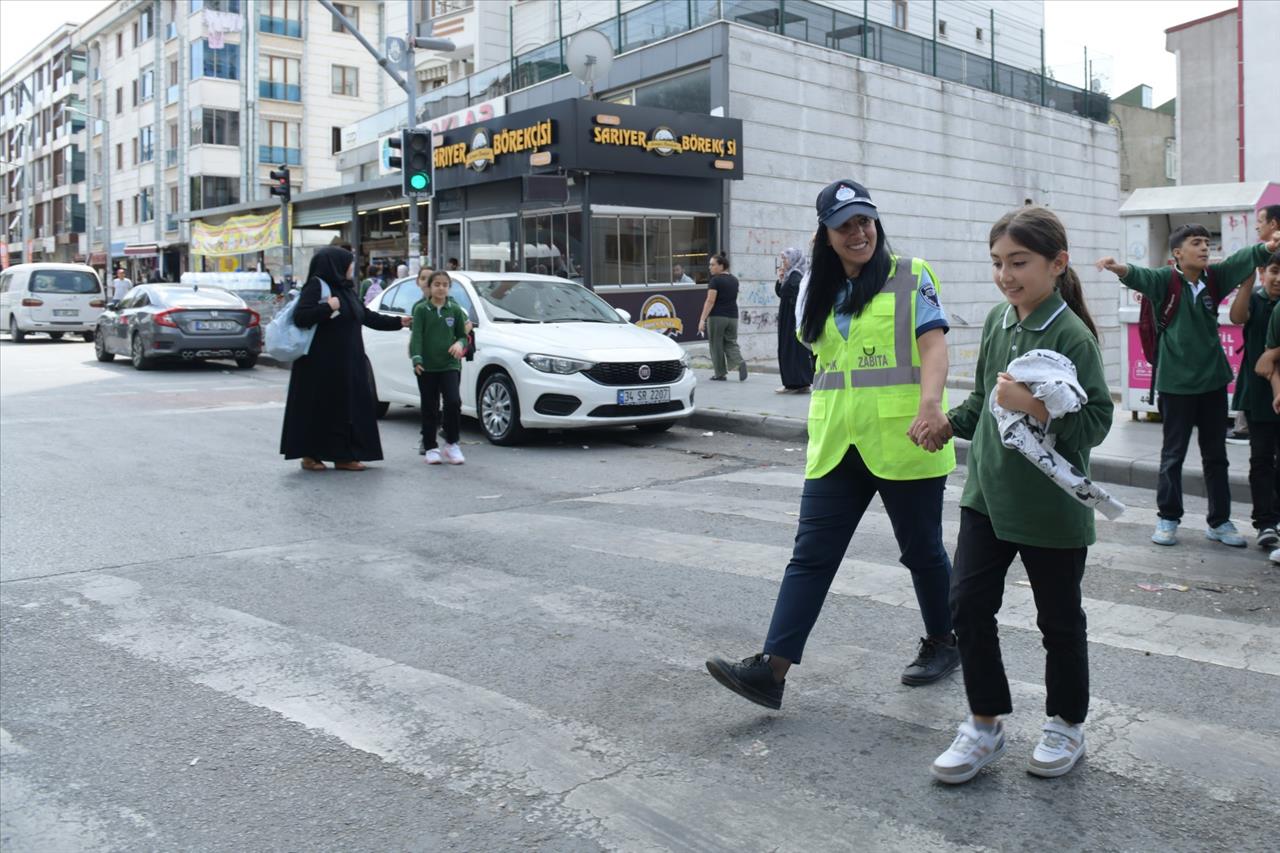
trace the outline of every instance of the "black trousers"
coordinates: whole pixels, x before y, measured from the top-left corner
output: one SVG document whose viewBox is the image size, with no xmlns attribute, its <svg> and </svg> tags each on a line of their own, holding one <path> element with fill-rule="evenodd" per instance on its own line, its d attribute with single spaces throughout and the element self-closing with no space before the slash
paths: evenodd
<svg viewBox="0 0 1280 853">
<path fill-rule="evenodd" d="M 999 540 L 988 517 L 963 506 L 953 569 L 950 602 L 970 710 L 974 715 L 991 716 L 1011 713 L 1012 703 L 999 645 L 996 615 L 1001 606 L 1007 571 L 1016 555 L 1022 557 L 1037 608 L 1037 622 L 1046 652 L 1045 681 L 1047 692 L 1045 710 L 1047 717 L 1058 715 L 1071 724 L 1083 723 L 1088 712 L 1089 694 L 1086 617 L 1081 605 L 1081 585 L 1088 548 L 1042 548 Z"/>
<path fill-rule="evenodd" d="M 1252 519 L 1255 529 L 1260 530 L 1280 525 L 1280 422 L 1260 421 L 1247 417 L 1249 428 L 1250 455 L 1249 480 L 1252 504 Z"/>
<path fill-rule="evenodd" d="M 425 448 L 429 450 L 437 447 L 437 420 L 441 397 L 443 397 L 443 427 L 446 443 L 456 444 L 460 436 L 460 370 L 447 370 L 438 372 L 425 371 L 416 377 L 420 393 L 420 404 L 422 423 L 422 435 Z"/>
<path fill-rule="evenodd" d="M 1163 426 L 1163 439 L 1157 491 L 1158 514 L 1160 518 L 1181 521 L 1183 514 L 1182 470 L 1193 429 L 1197 431 L 1208 500 L 1207 522 L 1209 527 L 1215 527 L 1229 520 L 1231 505 L 1226 448 L 1227 402 L 1226 386 L 1219 389 L 1198 394 L 1158 394 L 1158 404 Z"/>
</svg>

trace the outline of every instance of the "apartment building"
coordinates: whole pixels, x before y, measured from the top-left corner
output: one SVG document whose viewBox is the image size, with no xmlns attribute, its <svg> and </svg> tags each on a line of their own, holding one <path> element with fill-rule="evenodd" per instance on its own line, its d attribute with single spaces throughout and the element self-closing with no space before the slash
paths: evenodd
<svg viewBox="0 0 1280 853">
<path fill-rule="evenodd" d="M 0 76 L 0 138 L 4 155 L 0 165 L 0 223 L 0 264 L 34 261 L 70 261 L 79 251 L 78 241 L 85 228 L 85 214 L 81 197 L 85 173 L 85 154 L 80 134 L 84 124 L 80 86 L 85 73 L 85 56 L 74 45 L 74 25 L 63 24 Z"/>
</svg>

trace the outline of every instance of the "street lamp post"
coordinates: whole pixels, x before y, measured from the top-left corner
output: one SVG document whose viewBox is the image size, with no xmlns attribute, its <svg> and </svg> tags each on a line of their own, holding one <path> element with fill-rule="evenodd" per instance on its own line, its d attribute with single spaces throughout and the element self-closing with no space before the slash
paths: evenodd
<svg viewBox="0 0 1280 853">
<path fill-rule="evenodd" d="M 81 108 L 63 104 L 61 110 L 78 113 L 91 120 L 100 121 L 103 125 L 103 173 L 104 227 L 107 275 L 108 280 L 113 274 L 113 269 L 111 221 L 112 214 L 111 207 L 111 174 L 110 121 L 95 115 Z M 92 243 L 92 233 L 90 243 Z"/>
</svg>

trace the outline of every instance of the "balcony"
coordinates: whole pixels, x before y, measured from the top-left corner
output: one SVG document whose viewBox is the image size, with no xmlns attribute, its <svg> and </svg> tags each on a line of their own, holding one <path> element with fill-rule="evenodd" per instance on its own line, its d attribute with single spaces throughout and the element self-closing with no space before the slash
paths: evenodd
<svg viewBox="0 0 1280 853">
<path fill-rule="evenodd" d="M 178 102 L 180 95 L 180 84 L 174 84 L 167 88 L 166 93 L 165 104 L 170 105 Z"/>
<path fill-rule="evenodd" d="M 272 146 L 259 146 L 259 163 L 297 165 L 301 165 L 301 149 Z"/>
<path fill-rule="evenodd" d="M 170 148 L 165 150 L 165 168 L 175 168 L 178 164 L 178 148 Z"/>
<path fill-rule="evenodd" d="M 172 39 L 177 37 L 177 27 L 176 22 L 169 22 L 165 28 L 165 41 Z"/>
<path fill-rule="evenodd" d="M 282 18 L 260 15 L 258 19 L 258 28 L 260 32 L 295 38 L 301 38 L 301 26 L 300 21 Z"/>
<path fill-rule="evenodd" d="M 166 232 L 176 232 L 178 229 L 178 220 L 175 214 L 166 214 L 164 228 Z"/>
<path fill-rule="evenodd" d="M 296 102 L 301 102 L 300 85 L 296 84 L 279 83 L 270 81 L 259 81 L 259 98 Z"/>
</svg>

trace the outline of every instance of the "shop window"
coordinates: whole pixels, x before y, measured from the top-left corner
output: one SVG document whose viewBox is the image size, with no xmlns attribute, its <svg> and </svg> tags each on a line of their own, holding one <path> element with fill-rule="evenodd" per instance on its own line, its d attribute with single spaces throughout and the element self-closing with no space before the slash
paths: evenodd
<svg viewBox="0 0 1280 853">
<path fill-rule="evenodd" d="M 592 217 L 591 223 L 592 257 L 592 270 L 591 283 L 593 287 L 608 286 L 615 286 L 620 283 L 618 257 L 618 219 L 614 217 Z"/>
<path fill-rule="evenodd" d="M 712 217 L 693 217 L 689 218 L 671 218 L 672 264 L 681 266 L 685 274 L 698 283 L 706 283 L 711 278 L 707 259 L 716 246 L 716 219 Z"/>
<path fill-rule="evenodd" d="M 552 275 L 581 280 L 577 259 L 580 255 L 580 233 L 581 214 L 557 212 L 528 215 L 523 218 L 523 237 L 524 271 L 530 273 Z"/>
<path fill-rule="evenodd" d="M 707 282 L 709 278 L 707 259 L 715 244 L 716 217 L 600 217 L 592 219 L 592 286 L 644 285 L 667 286 L 673 283 Z"/>
<path fill-rule="evenodd" d="M 660 108 L 707 114 L 711 108 L 710 68 L 705 66 L 638 85 L 632 88 L 609 94 L 603 99 L 613 103 Z"/>
<path fill-rule="evenodd" d="M 514 217 L 505 217 L 497 219 L 474 220 L 467 222 L 467 269 L 488 272 L 501 272 L 516 271 L 518 260 L 516 251 L 515 232 L 516 221 Z"/>
<path fill-rule="evenodd" d="M 447 268 L 447 263 L 450 258 L 458 259 L 460 263 L 463 256 L 461 236 L 461 224 L 456 223 L 440 223 L 437 228 L 438 238 L 438 261 L 441 268 Z"/>
<path fill-rule="evenodd" d="M 649 284 L 668 284 L 673 283 L 670 234 L 670 220 L 652 218 L 645 221 L 645 281 Z"/>
</svg>

